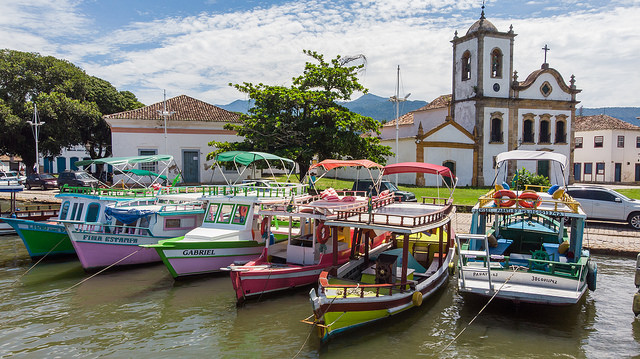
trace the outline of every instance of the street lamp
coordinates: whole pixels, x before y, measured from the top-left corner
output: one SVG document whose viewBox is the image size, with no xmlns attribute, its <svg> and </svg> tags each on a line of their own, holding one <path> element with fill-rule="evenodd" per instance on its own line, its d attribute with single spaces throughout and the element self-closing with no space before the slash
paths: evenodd
<svg viewBox="0 0 640 359">
<path fill-rule="evenodd" d="M 159 115 L 163 117 L 164 121 L 164 129 L 165 149 L 165 154 L 168 154 L 167 133 L 167 117 L 168 117 L 175 113 L 175 111 L 167 111 L 166 106 L 166 90 L 163 90 L 164 96 L 163 105 L 163 109 L 162 111 L 158 110 L 157 111 Z"/>
<path fill-rule="evenodd" d="M 400 68 L 398 64 L 397 71 L 397 78 L 396 95 L 390 97 L 389 101 L 394 102 L 396 106 L 396 163 L 399 163 L 399 103 L 407 100 L 411 93 L 407 94 L 405 97 L 401 98 L 399 96 L 399 82 Z M 398 184 L 398 174 L 396 174 L 396 187 Z"/>
<path fill-rule="evenodd" d="M 46 123 L 44 122 L 40 122 L 37 110 L 37 106 L 35 102 L 34 103 L 34 121 L 32 121 L 28 120 L 27 122 L 32 128 L 32 132 L 34 136 L 35 140 L 36 168 L 34 172 L 37 173 L 39 172 L 39 150 L 38 146 L 39 136 L 39 129 L 38 127 L 43 125 Z"/>
</svg>

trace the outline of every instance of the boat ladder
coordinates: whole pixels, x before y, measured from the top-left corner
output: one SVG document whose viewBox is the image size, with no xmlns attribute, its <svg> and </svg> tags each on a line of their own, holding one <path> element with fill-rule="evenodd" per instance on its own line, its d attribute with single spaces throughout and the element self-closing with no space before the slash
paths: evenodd
<svg viewBox="0 0 640 359">
<path fill-rule="evenodd" d="M 489 294 L 494 292 L 491 276 L 491 258 L 489 250 L 488 237 L 487 235 L 471 234 L 456 234 L 455 238 L 456 242 L 456 249 L 457 251 L 460 271 L 459 273 L 462 283 L 462 287 L 466 287 L 464 271 L 463 270 L 465 266 L 464 260 L 469 257 L 482 258 L 484 262 L 484 266 L 482 269 L 478 268 L 474 270 L 483 271 L 486 269 L 488 281 Z M 462 242 L 470 244 L 477 241 L 481 241 L 484 245 L 484 250 L 463 250 L 461 246 Z"/>
</svg>

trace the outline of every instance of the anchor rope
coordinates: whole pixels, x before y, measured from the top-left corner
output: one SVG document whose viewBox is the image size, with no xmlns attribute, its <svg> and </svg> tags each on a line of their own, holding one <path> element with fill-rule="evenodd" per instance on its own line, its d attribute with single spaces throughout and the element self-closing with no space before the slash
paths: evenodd
<svg viewBox="0 0 640 359">
<path fill-rule="evenodd" d="M 488 306 L 504 286 L 515 274 L 521 267 L 515 267 L 514 271 L 505 281 L 500 287 L 492 296 L 487 302 L 468 324 L 439 352 L 442 353 L 456 341 L 463 333 L 479 316 Z"/>
<path fill-rule="evenodd" d="M 57 248 L 57 246 L 63 242 L 65 238 L 63 238 L 54 246 L 42 257 L 26 271 L 15 280 L 11 285 L 12 286 L 16 284 L 22 277 L 28 273 L 37 265 L 43 260 L 52 252 Z"/>
<path fill-rule="evenodd" d="M 316 318 L 305 340 L 302 345 L 298 351 L 292 358 L 293 359 L 297 358 L 297 357 L 301 352 L 306 345 L 318 322 L 318 318 Z M 338 297 L 336 292 L 336 295 L 331 301 L 324 312 L 323 311 L 322 316 L 324 316 L 329 309 L 333 303 Z M 339 318 L 345 314 L 347 313 L 345 312 L 342 313 Z M 312 316 L 310 316 L 306 318 L 310 318 Z M 313 316 L 315 313 L 311 315 Z M 335 323 L 335 321 L 331 324 Z"/>
<path fill-rule="evenodd" d="M 61 294 L 66 292 L 76 287 L 100 274 L 128 258 L 140 251 L 142 248 L 135 251 L 115 262 L 99 271 L 66 289 L 62 291 L 55 294 L 51 299 L 53 299 L 57 297 Z"/>
</svg>

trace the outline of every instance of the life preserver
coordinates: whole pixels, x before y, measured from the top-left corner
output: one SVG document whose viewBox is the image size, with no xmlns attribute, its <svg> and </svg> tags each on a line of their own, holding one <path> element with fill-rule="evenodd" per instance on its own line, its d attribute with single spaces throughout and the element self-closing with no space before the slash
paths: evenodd
<svg viewBox="0 0 640 359">
<path fill-rule="evenodd" d="M 540 197 L 537 193 L 533 192 L 524 192 L 519 195 L 519 203 L 522 207 L 529 208 L 537 208 L 541 201 Z"/>
<path fill-rule="evenodd" d="M 241 217 L 245 217 L 248 211 L 248 207 L 245 206 L 241 206 L 239 212 Z"/>
<path fill-rule="evenodd" d="M 497 206 L 502 207 L 509 207 L 513 206 L 516 202 L 516 195 L 513 191 L 504 189 L 502 190 L 496 191 L 493 196 L 494 199 Z M 504 197 L 508 197 L 510 199 L 506 200 L 505 201 Z"/>
<path fill-rule="evenodd" d="M 267 231 L 268 227 L 269 220 L 266 218 L 265 217 L 262 221 L 260 229 L 261 236 L 263 236 L 264 237 Z"/>
<path fill-rule="evenodd" d="M 412 303 L 417 307 L 421 306 L 421 305 L 423 301 L 423 296 L 421 292 L 419 291 L 417 291 L 412 294 Z"/>
<path fill-rule="evenodd" d="M 329 227 L 325 225 L 323 221 L 319 221 L 319 222 L 316 229 L 316 235 L 317 239 L 320 244 L 325 244 L 328 240 L 330 234 Z"/>
</svg>

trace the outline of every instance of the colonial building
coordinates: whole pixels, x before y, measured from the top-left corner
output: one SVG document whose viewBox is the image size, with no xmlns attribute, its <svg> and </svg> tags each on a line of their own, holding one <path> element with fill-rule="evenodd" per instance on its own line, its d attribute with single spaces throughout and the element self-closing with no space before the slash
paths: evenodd
<svg viewBox="0 0 640 359">
<path fill-rule="evenodd" d="M 459 179 L 459 185 L 489 186 L 493 181 L 495 158 L 499 153 L 515 149 L 553 151 L 564 154 L 572 161 L 572 125 L 575 117 L 576 95 L 582 90 L 576 89 L 574 75 L 568 85 L 557 70 L 550 67 L 546 60 L 547 47 L 545 46 L 545 61 L 539 69 L 530 73 L 524 81 L 519 81 L 517 72 L 513 68 L 515 34 L 511 26 L 508 32 L 500 32 L 484 15 L 484 10 L 481 16 L 461 38 L 456 31 L 452 41 L 452 92 L 450 96 L 441 96 L 429 105 L 398 119 L 404 130 L 400 148 L 400 161 L 421 161 L 444 165 L 451 168 Z M 547 176 L 553 176 L 549 163 L 529 161 L 518 165 Z M 395 131 L 393 138 L 389 136 L 396 124 L 394 119 L 383 127 L 382 142 L 395 148 Z M 401 182 L 421 185 L 424 180 L 420 177 L 406 178 Z"/>
<path fill-rule="evenodd" d="M 577 117 L 575 123 L 575 145 L 573 171 L 574 181 L 602 183 L 632 183 L 640 181 L 640 127 L 631 124 L 616 118 L 605 115 Z"/>
<path fill-rule="evenodd" d="M 212 141 L 221 141 L 234 142 L 241 141 L 241 137 L 237 136 L 235 132 L 224 129 L 224 125 L 228 123 L 240 123 L 239 115 L 185 95 L 181 95 L 167 100 L 137 109 L 103 116 L 111 128 L 112 138 L 112 153 L 114 157 L 121 157 L 158 154 L 165 154 L 172 155 L 182 173 L 183 182 L 190 183 L 219 182 L 223 179 L 218 171 L 213 179 L 213 173 L 206 161 L 206 155 L 215 150 L 207 144 Z M 143 168 L 150 170 L 158 170 L 153 168 Z"/>
</svg>

